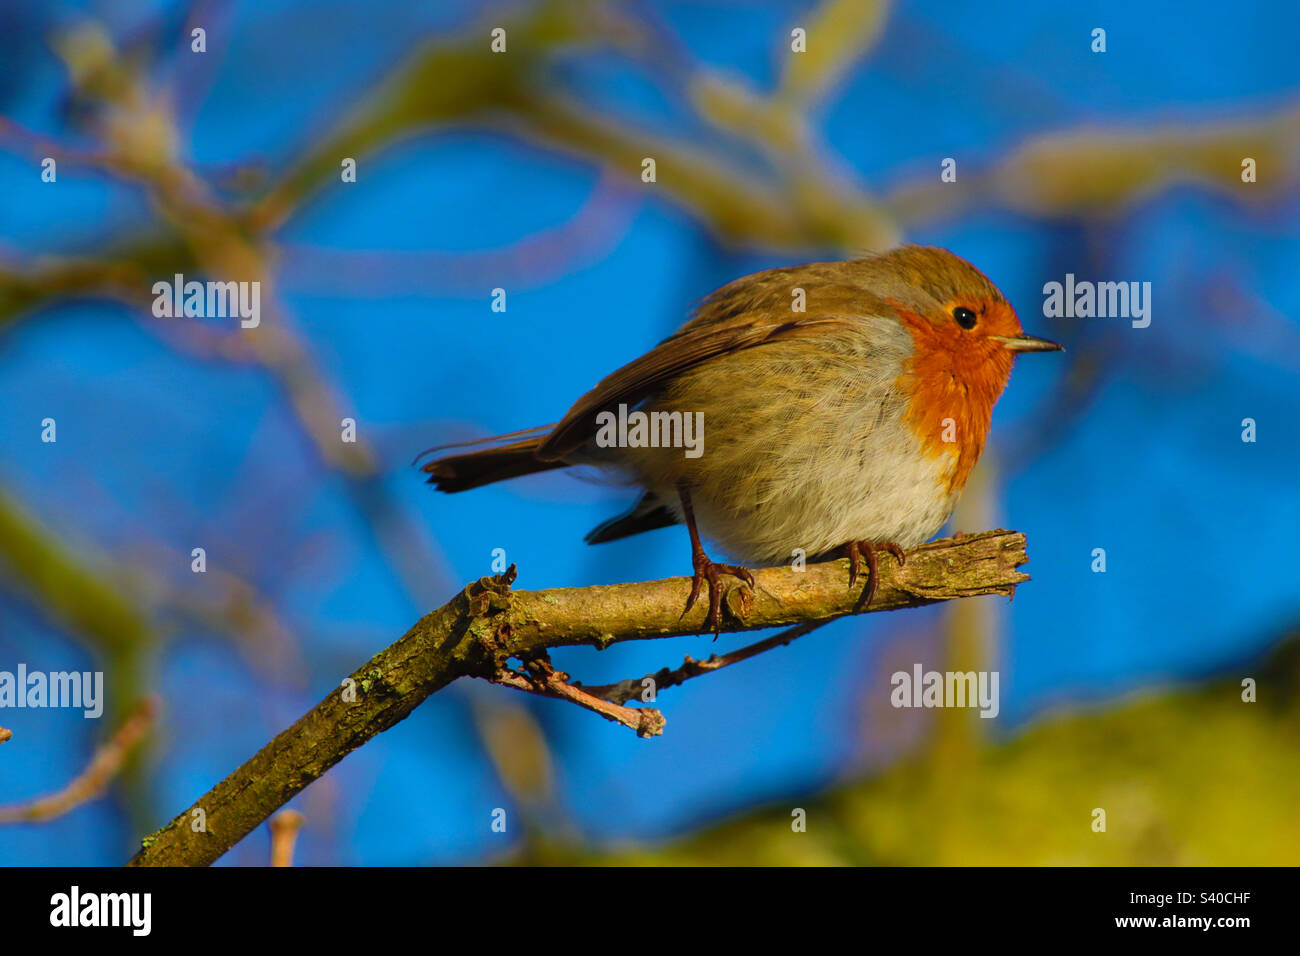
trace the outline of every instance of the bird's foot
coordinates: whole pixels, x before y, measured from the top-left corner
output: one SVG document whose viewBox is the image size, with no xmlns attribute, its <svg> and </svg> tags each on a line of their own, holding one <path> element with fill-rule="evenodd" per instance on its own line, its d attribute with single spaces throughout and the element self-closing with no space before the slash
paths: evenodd
<svg viewBox="0 0 1300 956">
<path fill-rule="evenodd" d="M 716 634 L 720 632 L 721 620 L 721 610 L 723 591 L 719 578 L 721 574 L 729 574 L 746 582 L 752 588 L 756 587 L 754 578 L 750 570 L 742 566 L 717 563 L 712 562 L 701 548 L 693 553 L 693 563 L 694 571 L 691 590 L 687 600 L 683 616 L 691 610 L 700 594 L 703 585 L 707 582 L 709 591 L 709 613 L 706 619 L 707 628 Z"/>
<path fill-rule="evenodd" d="M 849 588 L 853 588 L 859 576 L 862 559 L 866 560 L 869 579 L 863 595 L 861 605 L 864 609 L 869 606 L 875 597 L 878 584 L 878 551 L 885 550 L 896 558 L 901 568 L 905 563 L 905 554 L 902 548 L 894 542 L 874 542 L 867 540 L 849 542 L 844 546 L 850 563 L 850 573 Z"/>
</svg>

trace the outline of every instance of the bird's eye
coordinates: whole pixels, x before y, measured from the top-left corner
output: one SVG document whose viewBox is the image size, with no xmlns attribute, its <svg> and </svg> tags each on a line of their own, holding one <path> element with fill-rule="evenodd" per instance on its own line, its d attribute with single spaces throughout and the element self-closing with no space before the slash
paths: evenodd
<svg viewBox="0 0 1300 956">
<path fill-rule="evenodd" d="M 952 312 L 954 319 L 960 327 L 967 330 L 971 329 L 976 325 L 977 319 L 976 313 L 969 309 L 964 307 L 957 307 Z"/>
</svg>

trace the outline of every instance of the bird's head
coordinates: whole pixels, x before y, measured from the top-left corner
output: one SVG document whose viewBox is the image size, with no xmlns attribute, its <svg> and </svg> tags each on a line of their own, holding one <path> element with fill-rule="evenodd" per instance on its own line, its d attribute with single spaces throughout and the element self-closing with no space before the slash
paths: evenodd
<svg viewBox="0 0 1300 956">
<path fill-rule="evenodd" d="M 988 434 L 993 407 L 1006 386 L 1017 353 L 1061 350 L 1063 346 L 1025 333 L 1012 306 L 998 288 L 969 262 L 946 250 L 930 247 L 906 246 L 869 260 L 895 314 L 911 335 L 914 346 L 899 385 L 909 397 L 908 420 L 919 440 L 936 454 L 957 454 L 958 464 L 951 481 L 954 491 L 963 486 Z"/>
<path fill-rule="evenodd" d="M 972 264 L 943 248 L 916 246 L 904 246 L 868 260 L 875 284 L 885 291 L 900 320 L 911 332 L 918 358 L 930 366 L 947 366 L 959 379 L 974 386 L 995 386 L 998 394 L 1006 384 L 1015 354 L 1063 349 L 1059 344 L 1025 333 L 1012 306 L 998 288 Z"/>
</svg>

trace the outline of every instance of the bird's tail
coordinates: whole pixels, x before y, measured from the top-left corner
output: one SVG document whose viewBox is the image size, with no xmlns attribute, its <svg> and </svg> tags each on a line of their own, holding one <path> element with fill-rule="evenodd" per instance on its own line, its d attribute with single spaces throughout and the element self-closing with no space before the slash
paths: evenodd
<svg viewBox="0 0 1300 956">
<path fill-rule="evenodd" d="M 423 465 L 422 470 L 430 475 L 428 482 L 441 491 L 452 493 L 471 489 L 507 479 L 564 467 L 566 463 L 562 461 L 546 461 L 537 457 L 536 453 L 544 442 L 552 426 L 544 426 L 538 434 L 503 445 L 438 458 Z M 514 435 L 502 435 L 467 444 L 479 444 L 497 441 Z M 428 451 L 438 451 L 451 446 L 441 446 Z"/>
</svg>

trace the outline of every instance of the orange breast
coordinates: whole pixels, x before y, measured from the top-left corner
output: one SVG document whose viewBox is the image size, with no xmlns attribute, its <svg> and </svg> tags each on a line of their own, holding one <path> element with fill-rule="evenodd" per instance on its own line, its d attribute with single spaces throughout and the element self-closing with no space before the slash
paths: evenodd
<svg viewBox="0 0 1300 956">
<path fill-rule="evenodd" d="M 900 319 L 912 334 L 915 349 L 897 380 L 899 390 L 910 397 L 905 422 L 930 457 L 951 456 L 953 460 L 948 493 L 959 492 L 964 486 L 981 453 L 991 425 L 992 409 L 1009 379 L 1012 355 L 982 336 L 969 333 L 950 321 L 932 321 L 916 313 L 899 309 Z"/>
</svg>

